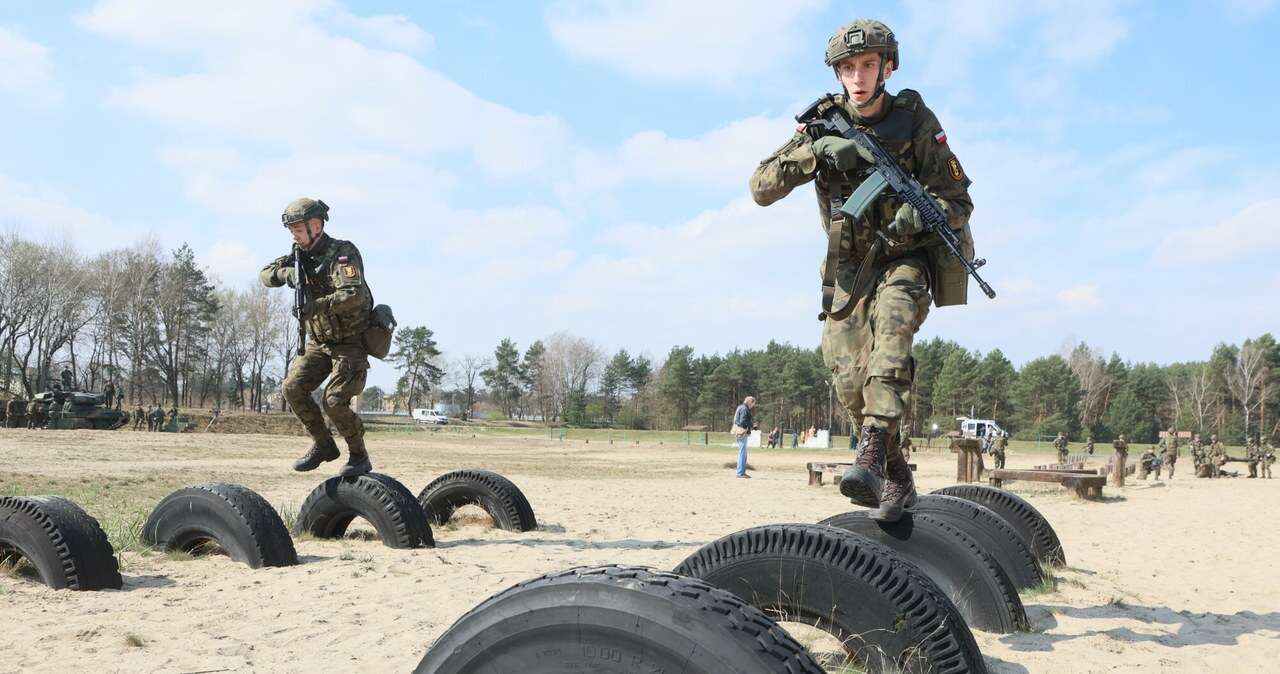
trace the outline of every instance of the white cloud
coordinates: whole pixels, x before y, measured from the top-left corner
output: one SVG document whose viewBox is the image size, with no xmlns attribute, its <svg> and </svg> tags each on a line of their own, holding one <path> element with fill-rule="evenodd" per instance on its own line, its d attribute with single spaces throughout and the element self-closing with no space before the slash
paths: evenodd
<svg viewBox="0 0 1280 674">
<path fill-rule="evenodd" d="M 236 287 L 242 285 L 239 281 L 254 277 L 259 269 L 270 259 L 262 253 L 254 250 L 245 242 L 238 240 L 219 240 L 207 247 L 201 258 L 206 267 L 229 287 Z"/>
<path fill-rule="evenodd" d="M 345 14 L 343 20 L 353 28 L 359 36 L 393 49 L 415 52 L 431 48 L 434 44 L 434 38 L 406 17 L 395 15 L 381 15 L 366 17 Z"/>
<path fill-rule="evenodd" d="M 1206 226 L 1185 228 L 1172 232 L 1160 242 L 1155 252 L 1155 258 L 1166 264 L 1217 262 L 1230 259 L 1243 261 L 1280 252 L 1280 199 L 1269 199 L 1249 205 L 1230 216 Z"/>
<path fill-rule="evenodd" d="M 656 0 L 644 3 L 598 0 L 590 2 L 557 2 L 547 14 L 547 21 L 553 40 L 573 58 L 607 65 L 635 77 L 647 80 L 722 87 L 777 66 L 804 45 L 809 46 L 799 24 L 807 17 L 826 7 L 827 0 L 704 0 L 696 3 L 679 0 Z"/>
<path fill-rule="evenodd" d="M 56 106 L 63 100 L 63 94 L 54 77 L 54 65 L 48 48 L 41 44 L 25 38 L 13 29 L 0 25 L 0 99 L 8 99 L 20 107 L 39 110 Z"/>
<path fill-rule="evenodd" d="M 0 175 L 0 229 L 11 229 L 38 240 L 49 236 L 62 237 L 75 243 L 81 252 L 94 253 L 125 240 L 131 240 L 137 233 L 115 223 L 109 217 L 75 206 L 70 197 L 50 187 L 23 182 Z"/>
<path fill-rule="evenodd" d="M 1062 64 L 1073 65 L 1092 63 L 1109 53 L 1128 33 L 1127 23 L 1116 13 L 1118 6 L 1116 2 L 1108 0 L 1039 0 L 1039 10 L 1043 17 L 1043 24 L 1040 30 L 1041 43 L 1048 57 Z"/>
<path fill-rule="evenodd" d="M 1069 311 L 1077 312 L 1094 309 L 1102 305 L 1102 301 L 1098 294 L 1098 288 L 1096 284 L 1082 284 L 1063 289 L 1056 293 L 1056 298 L 1063 308 Z"/>
</svg>

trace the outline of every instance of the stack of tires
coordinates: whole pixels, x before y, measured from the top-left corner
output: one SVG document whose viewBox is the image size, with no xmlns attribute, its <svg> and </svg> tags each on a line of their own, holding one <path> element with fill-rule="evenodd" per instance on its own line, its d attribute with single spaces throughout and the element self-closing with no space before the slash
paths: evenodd
<svg viewBox="0 0 1280 674">
<path fill-rule="evenodd" d="M 1034 507 L 1010 492 L 979 485 L 958 485 L 926 495 L 897 523 L 879 523 L 860 512 L 843 513 L 814 524 L 763 525 L 734 533 L 703 546 L 668 573 L 633 567 L 576 568 L 543 576 L 498 593 L 462 617 L 427 652 L 416 671 L 422 674 L 468 674 L 474 672 L 644 671 L 787 673 L 824 671 L 821 665 L 774 620 L 806 624 L 831 635 L 843 651 L 844 660 L 870 672 L 986 672 L 985 664 L 969 626 L 1003 634 L 1028 628 L 1018 591 L 1042 584 L 1042 568 L 1066 563 L 1062 547 L 1052 527 Z"/>
</svg>

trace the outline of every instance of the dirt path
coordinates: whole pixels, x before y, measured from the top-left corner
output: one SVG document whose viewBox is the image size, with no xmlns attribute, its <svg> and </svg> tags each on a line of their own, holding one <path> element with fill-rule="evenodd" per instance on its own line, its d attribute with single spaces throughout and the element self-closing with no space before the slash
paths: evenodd
<svg viewBox="0 0 1280 674">
<path fill-rule="evenodd" d="M 735 449 L 449 438 L 391 433 L 371 435 L 370 449 L 378 470 L 396 477 L 415 493 L 439 473 L 468 466 L 496 470 L 518 483 L 533 504 L 542 529 L 525 535 L 484 528 L 476 519 L 436 530 L 437 549 L 398 552 L 361 538 L 296 543 L 303 562 L 298 567 L 252 571 L 225 558 L 173 559 L 163 554 L 123 551 L 124 590 L 92 593 L 59 592 L 19 579 L 0 576 L 0 672 L 185 672 L 202 671 L 309 672 L 348 667 L 371 672 L 410 672 L 437 636 L 470 607 L 515 582 L 570 566 L 619 562 L 670 568 L 702 544 L 736 530 L 765 523 L 813 522 L 847 508 L 832 487 L 805 487 L 805 460 L 840 460 L 848 453 L 805 450 L 753 451 L 754 480 L 736 480 L 725 467 Z M 1280 480 L 1195 480 L 1181 474 L 1171 483 L 1137 483 L 1099 503 L 1084 503 L 1051 489 L 1013 485 L 1049 517 L 1065 546 L 1069 564 L 1056 591 L 1023 597 L 1034 632 L 1010 635 L 976 634 L 994 672 L 1264 671 L 1280 656 L 1280 588 L 1270 577 L 1280 548 Z M 112 530 L 144 516 L 161 497 L 183 484 L 213 480 L 238 481 L 260 492 L 280 510 L 295 509 L 324 475 L 298 475 L 287 470 L 302 441 L 278 436 L 6 431 L 0 431 L 0 494 L 58 493 L 73 498 Z M 950 484 L 954 465 L 949 454 L 917 454 L 923 491 Z M 1043 460 L 1010 456 L 1010 468 Z"/>
</svg>

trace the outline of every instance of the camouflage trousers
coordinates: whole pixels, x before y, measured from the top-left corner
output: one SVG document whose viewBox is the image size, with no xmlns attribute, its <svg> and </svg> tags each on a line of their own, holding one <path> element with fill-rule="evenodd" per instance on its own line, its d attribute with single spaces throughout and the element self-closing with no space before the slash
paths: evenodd
<svg viewBox="0 0 1280 674">
<path fill-rule="evenodd" d="M 863 296 L 850 316 L 839 321 L 828 318 L 824 323 L 821 345 L 825 364 L 832 372 L 835 391 L 842 405 L 857 426 L 869 425 L 885 429 L 891 437 L 897 434 L 900 422 L 910 406 L 910 392 L 914 375 L 914 361 L 911 355 L 914 336 L 927 316 L 931 300 L 927 272 L 923 261 L 914 256 L 890 261 L 874 283 L 874 288 Z"/>
<path fill-rule="evenodd" d="M 328 378 L 321 400 L 323 415 L 328 416 L 337 432 L 345 438 L 360 437 L 364 434 L 362 420 L 351 407 L 351 399 L 363 390 L 369 365 L 367 354 L 358 336 L 354 339 L 338 344 L 319 344 L 308 342 L 304 353 L 293 360 L 282 386 L 284 397 L 311 437 L 319 442 L 330 437 L 320 408 L 310 395 Z"/>
<path fill-rule="evenodd" d="M 1005 465 L 1006 456 L 1004 452 L 993 452 L 994 462 L 994 467 L 997 469 L 1003 469 Z"/>
<path fill-rule="evenodd" d="M 1163 463 L 1168 469 L 1168 478 L 1173 478 L 1175 469 L 1177 456 L 1174 454 L 1167 453 L 1163 455 Z"/>
</svg>

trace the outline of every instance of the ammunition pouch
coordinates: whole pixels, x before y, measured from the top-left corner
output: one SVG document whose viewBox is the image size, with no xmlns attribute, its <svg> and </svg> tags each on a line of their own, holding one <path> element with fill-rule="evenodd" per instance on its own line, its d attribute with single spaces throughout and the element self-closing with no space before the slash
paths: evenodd
<svg viewBox="0 0 1280 674">
<path fill-rule="evenodd" d="M 928 245 L 926 249 L 928 256 L 934 306 L 941 307 L 967 304 L 967 291 L 970 277 L 967 269 L 959 260 L 950 255 L 945 245 L 940 240 L 935 244 Z M 958 233 L 961 244 L 961 251 L 965 258 L 972 261 L 975 255 L 973 239 L 968 222 Z"/>
<path fill-rule="evenodd" d="M 392 342 L 394 330 L 397 325 L 390 307 L 384 304 L 379 304 L 374 307 L 371 313 L 368 326 L 363 333 L 363 345 L 368 354 L 381 360 L 388 355 Z"/>
</svg>

